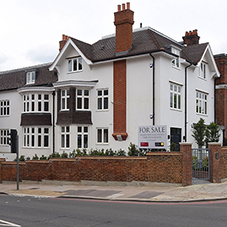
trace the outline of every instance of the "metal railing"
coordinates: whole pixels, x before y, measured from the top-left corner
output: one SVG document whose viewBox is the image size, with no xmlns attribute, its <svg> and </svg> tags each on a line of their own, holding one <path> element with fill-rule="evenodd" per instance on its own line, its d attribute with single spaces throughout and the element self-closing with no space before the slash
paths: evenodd
<svg viewBox="0 0 227 227">
<path fill-rule="evenodd" d="M 210 178 L 210 149 L 206 148 L 200 148 L 196 149 L 192 149 L 192 178 L 198 179 L 209 180 Z"/>
</svg>

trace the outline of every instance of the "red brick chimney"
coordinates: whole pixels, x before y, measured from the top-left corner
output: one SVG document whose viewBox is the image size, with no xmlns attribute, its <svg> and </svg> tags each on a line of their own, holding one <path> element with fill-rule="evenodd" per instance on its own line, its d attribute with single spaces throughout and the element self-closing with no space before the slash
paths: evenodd
<svg viewBox="0 0 227 227">
<path fill-rule="evenodd" d="M 62 50 L 69 37 L 63 34 L 62 36 L 62 40 L 60 41 L 59 42 L 59 52 Z"/>
<path fill-rule="evenodd" d="M 185 32 L 185 36 L 183 38 L 182 36 L 184 43 L 184 44 L 188 45 L 199 44 L 199 41 L 200 37 L 198 35 L 197 29 L 195 29 L 195 30 L 187 32 Z"/>
<path fill-rule="evenodd" d="M 133 21 L 134 16 L 134 12 L 130 10 L 130 4 L 131 3 L 127 2 L 127 9 L 124 7 L 126 7 L 125 4 L 122 4 L 122 8 L 121 10 L 121 5 L 118 5 L 118 12 L 116 12 L 114 13 L 115 17 L 115 19 L 114 23 L 116 27 L 116 53 L 122 52 L 129 51 L 132 45 L 133 41 L 132 25 L 134 24 L 134 19 Z"/>
</svg>

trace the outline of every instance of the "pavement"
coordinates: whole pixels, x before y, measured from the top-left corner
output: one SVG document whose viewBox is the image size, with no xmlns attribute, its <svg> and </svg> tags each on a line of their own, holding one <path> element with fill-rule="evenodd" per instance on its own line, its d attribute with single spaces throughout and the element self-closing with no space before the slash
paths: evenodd
<svg viewBox="0 0 227 227">
<path fill-rule="evenodd" d="M 19 189 L 18 191 L 16 182 L 3 181 L 0 185 L 0 194 L 4 194 L 12 196 L 28 196 L 50 198 L 54 198 L 58 197 L 63 198 L 69 198 L 92 199 L 101 200 L 124 201 L 149 202 L 170 202 L 174 203 L 185 202 L 199 202 L 206 201 L 227 200 L 227 178 L 221 183 L 211 183 L 207 181 L 193 180 L 193 185 L 184 187 L 180 184 L 157 183 L 141 182 L 106 182 L 84 181 L 78 182 L 56 181 L 50 181 L 44 180 L 40 182 L 28 181 L 23 181 L 19 183 Z"/>
</svg>

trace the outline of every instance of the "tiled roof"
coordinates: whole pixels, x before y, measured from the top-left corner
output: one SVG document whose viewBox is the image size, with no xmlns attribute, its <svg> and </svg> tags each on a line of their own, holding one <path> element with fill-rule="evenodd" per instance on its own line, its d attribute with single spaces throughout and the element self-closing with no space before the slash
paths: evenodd
<svg viewBox="0 0 227 227">
<path fill-rule="evenodd" d="M 88 59 L 94 62 L 102 61 L 119 58 L 120 57 L 127 57 L 131 56 L 144 54 L 159 51 L 163 51 L 170 52 L 170 45 L 173 45 L 182 49 L 181 56 L 183 58 L 194 64 L 198 63 L 202 56 L 206 47 L 209 44 L 200 44 L 188 46 L 185 46 L 178 42 L 151 28 L 143 28 L 133 32 L 133 44 L 131 49 L 127 52 L 120 55 L 115 53 L 115 36 L 106 37 L 91 45 L 78 40 L 71 37 L 72 40 Z"/>
<path fill-rule="evenodd" d="M 49 71 L 49 66 L 50 68 L 51 63 L 47 63 L 49 64 L 45 64 L 34 66 L 23 68 L 8 71 L 4 71 L 0 72 L 0 91 L 16 89 L 21 87 L 30 86 L 42 86 L 40 85 L 46 86 L 57 81 L 57 75 L 54 70 L 53 72 Z M 36 80 L 34 84 L 30 85 L 26 85 L 26 72 L 32 71 L 36 70 Z"/>
</svg>

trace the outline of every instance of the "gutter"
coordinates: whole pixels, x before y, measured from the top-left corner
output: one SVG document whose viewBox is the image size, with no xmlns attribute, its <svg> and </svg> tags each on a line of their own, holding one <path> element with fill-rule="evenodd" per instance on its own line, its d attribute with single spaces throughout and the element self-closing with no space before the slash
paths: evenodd
<svg viewBox="0 0 227 227">
<path fill-rule="evenodd" d="M 53 127 L 53 155 L 55 152 L 55 98 L 56 92 L 54 91 L 52 92 L 53 98 L 53 125 L 52 123 Z"/>
<path fill-rule="evenodd" d="M 152 65 L 153 69 L 153 125 L 155 125 L 155 60 L 154 56 L 150 53 L 151 58 L 152 56 L 153 62 L 153 67 Z"/>
<path fill-rule="evenodd" d="M 194 64 L 190 63 L 190 65 L 186 66 L 185 69 L 185 123 L 184 121 L 185 132 L 184 139 L 186 143 L 187 141 L 187 69 Z"/>
</svg>

